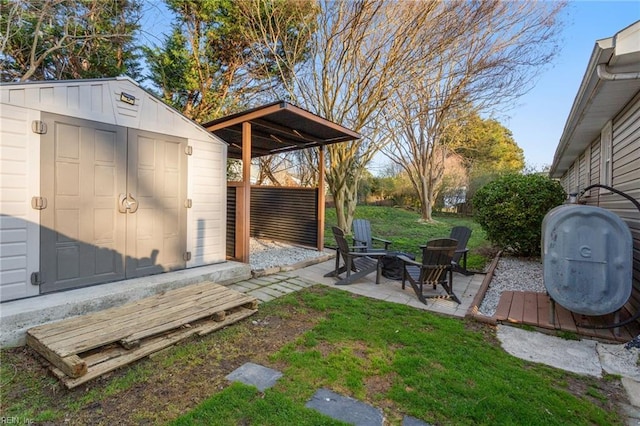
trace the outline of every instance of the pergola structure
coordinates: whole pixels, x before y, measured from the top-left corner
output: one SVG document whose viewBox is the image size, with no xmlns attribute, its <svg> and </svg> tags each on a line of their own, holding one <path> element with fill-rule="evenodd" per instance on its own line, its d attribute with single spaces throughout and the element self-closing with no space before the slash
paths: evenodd
<svg viewBox="0 0 640 426">
<path fill-rule="evenodd" d="M 319 162 L 324 165 L 324 145 L 359 139 L 359 134 L 310 112 L 283 101 L 279 101 L 205 123 L 204 127 L 228 143 L 228 158 L 242 159 L 242 182 L 237 188 L 235 225 L 235 252 L 231 258 L 249 264 L 249 250 L 251 222 L 251 159 L 258 157 L 315 147 L 319 148 Z M 320 166 L 317 193 L 317 249 L 322 251 L 324 236 L 324 168 Z"/>
</svg>

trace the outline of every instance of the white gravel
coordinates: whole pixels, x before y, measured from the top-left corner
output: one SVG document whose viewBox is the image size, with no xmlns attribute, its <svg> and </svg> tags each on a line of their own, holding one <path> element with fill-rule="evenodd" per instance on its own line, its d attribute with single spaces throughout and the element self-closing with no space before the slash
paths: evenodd
<svg viewBox="0 0 640 426">
<path fill-rule="evenodd" d="M 299 262 L 312 259 L 326 255 L 328 253 L 280 242 L 269 240 L 251 238 L 250 243 L 250 265 L 252 270 L 257 270 L 270 268 L 278 266 L 287 266 L 295 264 Z"/>
<path fill-rule="evenodd" d="M 500 295 L 503 291 L 523 291 L 546 292 L 543 279 L 542 263 L 538 260 L 524 260 L 508 257 L 501 257 L 498 262 L 495 272 L 488 289 L 482 302 L 479 307 L 479 313 L 486 316 L 493 316 L 496 310 L 499 301 Z"/>
</svg>

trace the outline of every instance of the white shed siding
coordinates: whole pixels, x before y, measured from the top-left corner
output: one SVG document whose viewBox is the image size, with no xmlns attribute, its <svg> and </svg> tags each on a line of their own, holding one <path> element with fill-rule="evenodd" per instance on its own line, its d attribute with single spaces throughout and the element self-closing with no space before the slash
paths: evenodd
<svg viewBox="0 0 640 426">
<path fill-rule="evenodd" d="M 226 143 L 153 96 L 129 78 L 0 84 L 1 148 L 0 184 L 2 213 L 0 224 L 0 300 L 9 300 L 39 294 L 39 288 L 30 284 L 30 273 L 40 270 L 39 211 L 31 208 L 31 198 L 40 193 L 40 136 L 31 132 L 31 122 L 39 118 L 42 113 L 50 113 L 183 138 L 193 147 L 193 155 L 188 157 L 187 198 L 192 199 L 192 208 L 187 210 L 187 250 L 193 254 L 187 268 L 226 261 Z M 135 99 L 132 105 L 122 100 L 128 97 Z"/>
<path fill-rule="evenodd" d="M 8 84 L 2 87 L 0 100 L 2 104 L 10 104 L 68 116 L 186 138 L 194 138 L 226 146 L 224 142 L 196 124 L 146 91 L 129 78 L 119 78 L 117 79 L 65 81 L 58 81 L 18 84 Z M 133 96 L 135 100 L 134 106 L 120 100 L 123 93 Z"/>
<path fill-rule="evenodd" d="M 2 104 L 0 118 L 0 196 L 2 201 L 0 207 L 0 300 L 5 300 L 26 297 L 38 294 L 38 287 L 30 285 L 30 274 L 39 270 L 39 211 L 31 208 L 31 198 L 39 194 L 40 162 L 39 136 L 31 132 L 31 121 L 39 119 L 39 114 L 32 110 Z"/>
</svg>

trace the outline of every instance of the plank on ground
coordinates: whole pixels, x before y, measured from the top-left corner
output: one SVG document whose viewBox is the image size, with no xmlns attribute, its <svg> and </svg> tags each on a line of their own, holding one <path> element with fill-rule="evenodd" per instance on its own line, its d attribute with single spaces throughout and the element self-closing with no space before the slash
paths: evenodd
<svg viewBox="0 0 640 426">
<path fill-rule="evenodd" d="M 31 335 L 27 334 L 26 339 L 27 344 L 46 359 L 70 377 L 76 378 L 86 374 L 88 368 L 86 363 L 79 357 L 75 354 L 67 357 L 60 357 L 54 353 L 45 345 L 40 342 Z"/>
<path fill-rule="evenodd" d="M 510 310 L 509 315 L 507 319 L 509 322 L 516 323 L 522 322 L 524 307 L 524 302 L 525 300 L 523 292 L 514 292 Z"/>
<path fill-rule="evenodd" d="M 538 302 L 537 293 L 533 292 L 524 292 L 524 300 L 523 315 L 522 319 L 523 323 L 528 324 L 537 325 L 539 321 L 538 314 Z"/>
<path fill-rule="evenodd" d="M 106 321 L 113 325 L 122 324 L 151 312 L 160 311 L 166 307 L 172 307 L 187 303 L 195 298 L 205 298 L 209 296 L 228 294 L 236 291 L 211 283 L 205 283 L 173 290 L 119 306 L 77 317 L 33 328 L 32 334 L 41 340 L 48 339 L 52 341 L 62 341 L 86 333 L 92 333 L 96 324 L 101 324 Z"/>
<path fill-rule="evenodd" d="M 544 293 L 537 293 L 538 317 L 538 325 L 543 328 L 554 329 L 554 326 L 550 323 L 549 319 L 550 313 L 550 309 L 549 296 Z"/>
<path fill-rule="evenodd" d="M 225 320 L 221 322 L 217 322 L 210 328 L 198 327 L 186 328 L 174 331 L 166 335 L 153 337 L 136 349 L 129 351 L 125 354 L 95 365 L 88 369 L 86 374 L 77 378 L 71 378 L 66 376 L 58 368 L 53 369 L 54 374 L 61 379 L 67 388 L 71 389 L 116 369 L 176 343 L 202 331 L 206 330 L 210 332 L 247 317 L 255 313 L 256 310 L 242 309 L 227 316 Z"/>
<path fill-rule="evenodd" d="M 135 341 L 158 334 L 169 329 L 175 328 L 181 324 L 191 322 L 201 318 L 208 317 L 238 306 L 239 305 L 236 300 L 225 303 L 224 305 L 219 305 L 209 308 L 203 309 L 198 312 L 189 315 L 185 315 L 179 318 L 148 328 L 138 331 L 123 339 L 122 342 L 131 342 Z M 243 305 L 251 301 L 240 304 Z"/>
<path fill-rule="evenodd" d="M 560 329 L 566 331 L 573 332 L 577 332 L 577 330 L 574 319 L 570 311 L 561 306 L 556 302 L 556 312 L 558 320 L 556 324 L 556 329 Z"/>
<path fill-rule="evenodd" d="M 496 320 L 501 321 L 505 320 L 508 318 L 510 310 L 514 292 L 512 291 L 506 291 L 501 294 L 494 316 Z"/>
<path fill-rule="evenodd" d="M 206 291 L 226 289 L 226 287 L 210 282 L 204 282 L 170 290 L 119 306 L 109 308 L 99 311 L 35 327 L 31 329 L 33 335 L 41 339 L 67 332 L 71 328 L 78 330 L 84 326 L 91 325 L 93 321 L 97 322 L 107 320 L 113 320 L 113 313 L 119 311 L 125 314 L 132 312 L 137 313 L 142 309 L 160 307 L 164 304 L 171 304 L 175 298 L 184 293 L 201 293 Z"/>
<path fill-rule="evenodd" d="M 240 304 L 251 302 L 254 298 L 239 293 L 212 296 L 198 301 L 181 299 L 178 306 L 163 310 L 150 311 L 147 315 L 142 314 L 128 317 L 126 322 L 118 321 L 109 322 L 107 327 L 103 327 L 103 324 L 99 324 L 99 331 L 88 329 L 89 332 L 60 341 L 55 340 L 50 343 L 51 348 L 61 356 L 83 352 L 110 343 L 122 340 L 133 334 L 143 331 L 152 329 L 155 331 L 141 333 L 147 335 L 156 334 L 179 326 L 181 322 L 189 322 L 195 319 L 210 315 L 212 310 L 223 310 L 230 305 L 236 306 Z M 235 301 L 230 303 L 229 300 Z"/>
<path fill-rule="evenodd" d="M 142 327 L 153 326 L 157 321 L 166 322 L 162 317 L 172 317 L 174 312 L 181 310 L 189 314 L 191 318 L 199 312 L 204 312 L 201 316 L 206 316 L 210 309 L 209 305 L 219 303 L 225 307 L 228 299 L 240 301 L 250 302 L 255 299 L 238 292 L 225 292 L 220 300 L 220 294 L 206 297 L 202 303 L 187 299 L 179 299 L 173 302 L 178 303 L 177 307 L 173 307 L 163 310 L 158 308 L 134 315 L 127 316 L 126 320 L 118 319 L 108 320 L 105 328 L 105 321 L 91 321 L 91 326 L 82 328 L 84 332 L 75 334 L 73 328 L 66 333 L 67 338 L 62 340 L 57 339 L 60 335 L 41 340 L 50 347 L 52 351 L 62 357 L 82 352 L 120 340 L 135 332 Z M 124 309 L 128 309 L 128 305 L 124 305 Z M 117 315 L 117 310 L 112 313 Z"/>
</svg>

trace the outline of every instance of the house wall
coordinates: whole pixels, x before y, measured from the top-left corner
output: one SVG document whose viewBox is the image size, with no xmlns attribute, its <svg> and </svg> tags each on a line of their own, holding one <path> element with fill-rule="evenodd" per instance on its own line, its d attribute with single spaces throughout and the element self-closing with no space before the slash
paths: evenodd
<svg viewBox="0 0 640 426">
<path fill-rule="evenodd" d="M 625 193 L 637 200 L 640 200 L 640 92 L 613 120 L 613 143 L 612 164 L 613 170 L 612 187 Z M 589 191 L 583 199 L 590 205 L 596 205 L 607 209 L 615 213 L 625 221 L 629 227 L 633 238 L 633 291 L 627 307 L 632 313 L 640 309 L 640 213 L 632 203 L 622 197 L 607 191 L 596 188 Z M 600 183 L 600 151 L 601 145 L 600 138 L 596 138 L 586 149 L 563 176 L 561 182 L 566 191 L 575 190 L 575 169 L 580 170 L 581 177 L 579 186 L 581 190 L 590 184 Z"/>
<path fill-rule="evenodd" d="M 59 81 L 0 85 L 0 161 L 2 166 L 0 173 L 1 216 L 0 221 L 0 278 L 0 300 L 9 300 L 38 294 L 38 287 L 29 285 L 31 273 L 39 270 L 39 211 L 31 208 L 31 198 L 40 194 L 40 136 L 31 131 L 31 122 L 39 120 L 42 111 L 184 138 L 194 150 L 188 158 L 188 197 L 192 202 L 192 208 L 187 210 L 187 250 L 191 252 L 191 260 L 187 262 L 187 268 L 226 261 L 226 169 L 227 147 L 225 143 L 155 97 L 127 78 L 114 79 Z M 133 105 L 124 101 L 133 99 Z"/>
</svg>

